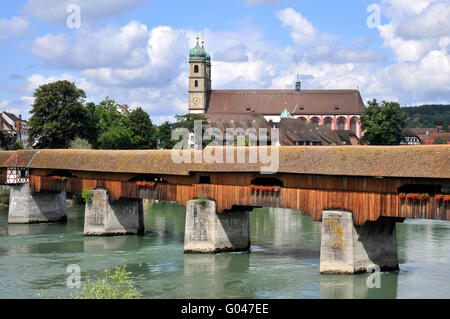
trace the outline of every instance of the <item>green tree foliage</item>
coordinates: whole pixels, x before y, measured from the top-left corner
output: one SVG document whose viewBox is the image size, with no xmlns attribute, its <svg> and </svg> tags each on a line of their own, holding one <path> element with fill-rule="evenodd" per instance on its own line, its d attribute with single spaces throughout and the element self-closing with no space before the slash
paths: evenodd
<svg viewBox="0 0 450 319">
<path fill-rule="evenodd" d="M 202 123 L 202 147 L 204 148 L 214 140 L 212 139 L 203 139 L 203 138 L 205 131 L 205 125 L 207 125 L 209 121 L 209 120 L 206 115 L 202 114 L 187 114 L 185 115 L 176 115 L 175 117 L 177 121 L 174 125 L 174 129 L 180 128 L 184 128 L 193 133 L 194 133 L 195 123 L 197 121 L 201 121 Z M 180 140 L 174 141 L 176 143 L 180 143 L 182 138 L 180 136 Z"/>
<path fill-rule="evenodd" d="M 24 146 L 23 141 L 19 140 L 15 142 L 11 148 L 11 150 L 19 150 L 24 149 Z"/>
<path fill-rule="evenodd" d="M 175 143 L 171 138 L 172 131 L 173 127 L 173 125 L 167 121 L 166 121 L 158 127 L 157 132 L 158 148 L 161 149 L 171 149 L 174 147 Z"/>
<path fill-rule="evenodd" d="M 408 114 L 408 127 L 415 128 L 413 127 L 422 128 L 434 128 L 438 126 L 443 126 L 444 130 L 449 131 L 450 121 L 450 105 L 421 105 L 423 106 L 409 107 L 405 107 L 401 108 Z"/>
<path fill-rule="evenodd" d="M 133 137 L 130 128 L 123 126 L 116 125 L 118 126 L 113 126 L 109 128 L 103 133 L 102 133 L 98 139 L 99 148 L 102 149 L 115 150 L 119 150 L 132 149 L 132 139 Z"/>
<path fill-rule="evenodd" d="M 61 148 L 67 148 L 71 140 L 73 140 L 77 137 L 86 138 L 86 123 L 87 115 L 83 103 L 86 96 L 84 91 L 77 88 L 75 84 L 68 81 L 57 81 L 57 82 L 46 84 L 39 87 L 34 93 L 35 100 L 30 111 L 32 115 L 29 122 L 30 127 L 29 136 L 30 144 L 37 148 L 48 148 L 52 149 Z"/>
<path fill-rule="evenodd" d="M 107 98 L 96 107 L 92 121 L 96 121 L 97 140 L 96 147 L 102 149 L 130 149 L 132 145 L 132 137 L 133 133 L 130 127 L 130 119 L 126 116 L 120 113 L 117 108 L 118 104 L 113 100 Z"/>
<path fill-rule="evenodd" d="M 92 149 L 92 146 L 87 139 L 82 139 L 78 137 L 77 136 L 74 140 L 70 141 L 69 146 L 70 149 Z"/>
<path fill-rule="evenodd" d="M 381 106 L 377 102 L 376 99 L 368 102 L 369 106 L 365 110 L 361 118 L 361 124 L 362 130 L 367 131 L 361 139 L 361 143 L 364 143 L 372 145 L 397 145 L 406 138 L 401 131 L 406 126 L 407 114 L 403 112 L 399 104 L 395 102 L 389 102 L 383 101 Z"/>
<path fill-rule="evenodd" d="M 141 108 L 137 108 L 131 113 L 129 117 L 130 121 L 130 126 L 132 134 L 132 145 L 133 149 L 155 149 L 157 146 L 157 138 L 156 127 L 153 125 L 149 115 Z"/>
<path fill-rule="evenodd" d="M 116 150 L 123 149 L 154 149 L 157 145 L 156 129 L 147 113 L 142 108 L 138 108 L 132 112 L 129 116 L 124 115 L 118 111 L 119 104 L 108 97 L 97 105 L 89 102 L 86 106 L 88 117 L 87 124 L 90 137 L 89 141 L 95 148 L 102 149 L 112 149 Z"/>
</svg>

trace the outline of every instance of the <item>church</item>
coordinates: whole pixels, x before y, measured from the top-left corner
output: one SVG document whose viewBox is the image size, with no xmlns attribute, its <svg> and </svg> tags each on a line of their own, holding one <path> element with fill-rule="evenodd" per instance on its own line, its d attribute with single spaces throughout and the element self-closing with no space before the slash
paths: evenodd
<svg viewBox="0 0 450 319">
<path fill-rule="evenodd" d="M 256 114 L 264 117 L 271 127 L 278 126 L 283 119 L 294 119 L 306 123 L 314 124 L 335 131 L 349 131 L 360 138 L 362 134 L 360 124 L 360 118 L 365 108 L 359 90 L 302 90 L 300 80 L 298 79 L 293 90 L 211 90 L 211 75 L 212 71 L 211 56 L 205 49 L 203 40 L 201 47 L 197 35 L 197 45 L 189 51 L 189 114 L 205 114 L 218 118 L 232 115 L 238 118 L 246 118 L 246 115 Z"/>
</svg>

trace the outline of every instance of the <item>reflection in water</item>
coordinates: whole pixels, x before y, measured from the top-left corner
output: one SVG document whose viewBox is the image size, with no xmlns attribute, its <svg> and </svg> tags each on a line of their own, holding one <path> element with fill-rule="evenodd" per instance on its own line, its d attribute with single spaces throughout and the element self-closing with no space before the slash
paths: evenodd
<svg viewBox="0 0 450 319">
<path fill-rule="evenodd" d="M 84 252 L 91 252 L 107 250 L 119 251 L 130 250 L 134 250 L 139 249 L 139 242 L 132 236 L 119 236 L 115 237 L 84 237 Z"/>
<path fill-rule="evenodd" d="M 450 280 L 450 222 L 411 220 L 397 226 L 400 272 L 381 274 L 381 289 L 368 289 L 367 283 L 368 274 L 351 276 L 319 275 L 321 225 L 297 211 L 277 209 L 255 209 L 250 215 L 251 241 L 251 253 L 235 253 L 211 255 L 184 255 L 184 246 L 185 209 L 175 204 L 162 203 L 146 206 L 145 219 L 145 236 L 108 237 L 83 237 L 84 207 L 79 206 L 68 208 L 68 222 L 64 224 L 36 225 L 7 225 L 8 208 L 0 209 L 0 298 L 36 298 L 42 288 L 50 298 L 67 297 L 77 292 L 66 287 L 67 265 L 78 264 L 82 272 L 82 281 L 95 280 L 105 269 L 126 264 L 145 298 L 375 298 L 448 298 L 450 294 L 450 285 L 441 284 Z"/>
<path fill-rule="evenodd" d="M 375 298 L 388 299 L 397 299 L 397 291 L 398 275 L 395 273 L 383 273 L 379 274 L 339 275 L 320 275 L 320 297 L 326 299 L 352 299 L 356 298 L 361 299 L 366 298 L 377 299 Z M 369 288 L 367 281 L 374 283 L 376 279 L 369 276 L 375 276 L 379 275 L 380 288 L 376 288 L 376 285 L 371 286 L 375 288 Z"/>
</svg>

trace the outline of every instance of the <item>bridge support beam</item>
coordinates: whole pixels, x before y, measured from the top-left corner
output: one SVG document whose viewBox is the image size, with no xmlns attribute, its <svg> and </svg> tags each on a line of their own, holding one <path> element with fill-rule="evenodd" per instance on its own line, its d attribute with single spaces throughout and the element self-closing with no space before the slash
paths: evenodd
<svg viewBox="0 0 450 319">
<path fill-rule="evenodd" d="M 66 192 L 41 192 L 32 194 L 30 184 L 22 184 L 20 185 L 14 185 L 10 186 L 10 203 L 9 208 L 8 223 L 13 224 L 51 223 L 56 222 L 65 222 L 67 219 Z"/>
<path fill-rule="evenodd" d="M 105 189 L 97 189 L 91 191 L 91 200 L 85 204 L 85 214 L 84 235 L 89 236 L 107 236 L 144 234 L 143 209 L 143 204 L 142 199 L 121 199 L 111 203 L 109 201 L 109 192 Z"/>
<path fill-rule="evenodd" d="M 322 217 L 322 235 L 320 261 L 320 272 L 334 274 L 350 274 L 370 272 L 377 270 L 382 271 L 391 271 L 399 269 L 397 251 L 396 228 L 396 223 L 397 219 L 393 218 L 380 217 L 376 222 L 368 222 L 362 226 L 354 225 L 353 222 L 352 213 L 348 212 L 330 211 L 324 211 Z"/>
<path fill-rule="evenodd" d="M 211 200 L 192 200 L 187 203 L 186 215 L 185 238 L 184 249 L 185 253 L 216 253 L 225 252 L 248 251 L 250 246 L 249 211 L 219 213 L 221 214 L 216 214 L 216 203 Z"/>
</svg>

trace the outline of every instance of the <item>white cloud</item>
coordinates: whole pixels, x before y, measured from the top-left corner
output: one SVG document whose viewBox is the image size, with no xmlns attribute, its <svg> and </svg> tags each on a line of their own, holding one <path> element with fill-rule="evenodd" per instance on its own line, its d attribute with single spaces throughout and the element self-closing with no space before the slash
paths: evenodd
<svg viewBox="0 0 450 319">
<path fill-rule="evenodd" d="M 450 88 L 448 48 L 450 44 L 450 37 L 440 37 L 407 39 L 397 33 L 398 27 L 405 20 L 398 7 L 411 3 L 405 0 L 397 2 L 396 12 L 388 23 L 379 27 L 380 36 L 384 43 L 385 52 L 367 48 L 360 42 L 348 46 L 332 43 L 334 37 L 320 31 L 304 16 L 290 8 L 277 12 L 276 16 L 289 31 L 293 41 L 292 45 L 282 46 L 266 40 L 260 29 L 247 26 L 236 31 L 214 31 L 205 29 L 206 49 L 212 56 L 212 89 L 235 89 L 294 88 L 296 75 L 300 73 L 304 89 L 355 89 L 359 87 L 365 101 L 374 98 L 399 101 L 403 104 L 414 104 L 422 102 L 448 102 Z M 160 123 L 187 111 L 188 51 L 195 45 L 194 30 L 177 29 L 166 26 L 159 26 L 152 29 L 139 22 L 131 22 L 124 26 L 107 26 L 90 33 L 85 30 L 77 30 L 71 35 L 47 35 L 34 40 L 32 52 L 46 62 L 48 66 L 69 70 L 77 75 L 65 74 L 54 77 L 47 77 L 37 74 L 30 76 L 27 80 L 25 97 L 30 97 L 32 92 L 38 85 L 60 79 L 75 81 L 78 86 L 86 91 L 89 100 L 100 101 L 107 96 L 134 108 L 141 106 L 149 113 L 155 123 Z M 408 11 L 408 15 L 426 14 L 430 1 Z M 394 59 L 387 60 L 386 51 L 394 52 Z"/>
<path fill-rule="evenodd" d="M 387 17 L 392 20 L 397 20 L 410 15 L 415 15 L 419 14 L 425 10 L 430 4 L 437 0 L 381 0 L 382 10 L 383 15 Z"/>
<path fill-rule="evenodd" d="M 422 58 L 432 47 L 432 43 L 428 39 L 420 40 L 405 40 L 397 35 L 394 28 L 393 24 L 387 24 L 378 27 L 381 36 L 384 40 L 384 46 L 389 49 L 393 51 L 396 57 L 399 62 L 410 61 L 416 61 Z"/>
<path fill-rule="evenodd" d="M 48 64 L 53 67 L 60 67 L 68 69 L 79 69 L 108 67 L 113 65 L 119 67 L 136 67 L 146 63 L 146 49 L 145 47 L 149 37 L 147 27 L 139 22 L 131 21 L 126 25 L 121 27 L 112 25 L 96 30 L 78 29 L 72 37 L 65 34 L 60 34 L 56 35 L 48 34 L 35 40 L 33 44 L 31 52 L 35 55 L 47 61 Z"/>
<path fill-rule="evenodd" d="M 29 23 L 29 22 L 26 18 L 13 16 L 11 19 L 0 19 L 0 41 L 3 39 L 7 38 L 21 35 L 25 33 L 28 27 Z"/>
<path fill-rule="evenodd" d="M 69 5 L 75 3 L 79 5 L 81 9 L 81 17 L 82 27 L 84 23 L 90 24 L 106 18 L 121 16 L 125 12 L 147 3 L 147 0 L 117 0 L 113 1 L 109 0 L 78 0 L 75 2 L 72 0 L 28 0 L 24 7 L 25 12 L 40 19 L 46 20 L 57 23 L 65 23 L 70 13 L 67 13 L 67 9 Z"/>
<path fill-rule="evenodd" d="M 6 107 L 9 103 L 9 101 L 5 100 L 0 102 L 0 107 L 2 108 Z"/>
<path fill-rule="evenodd" d="M 418 39 L 438 37 L 446 36 L 450 35 L 450 2 L 436 2 L 429 5 L 424 11 L 417 15 L 409 17 L 400 24 L 397 29 L 397 34 L 406 39 Z"/>
<path fill-rule="evenodd" d="M 311 22 L 309 21 L 298 12 L 291 8 L 287 8 L 279 11 L 275 15 L 282 21 L 282 25 L 291 29 L 291 37 L 296 43 L 301 45 L 308 44 L 312 42 L 316 42 L 321 35 L 320 34 L 317 29 L 313 26 Z"/>
</svg>

